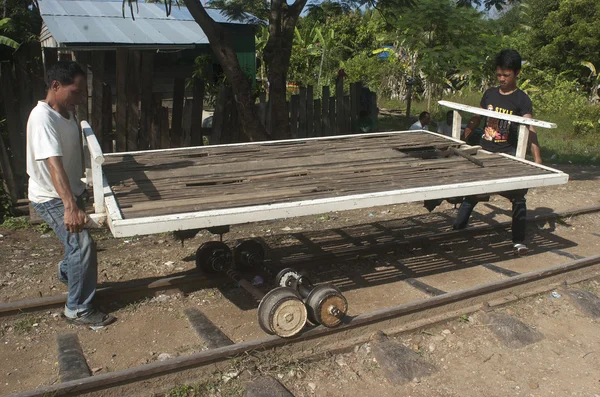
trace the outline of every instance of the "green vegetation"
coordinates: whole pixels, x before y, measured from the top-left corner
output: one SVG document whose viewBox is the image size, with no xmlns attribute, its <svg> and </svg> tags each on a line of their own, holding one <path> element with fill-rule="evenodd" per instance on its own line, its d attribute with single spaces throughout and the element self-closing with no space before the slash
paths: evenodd
<svg viewBox="0 0 600 397">
<path fill-rule="evenodd" d="M 5 218 L 3 223 L 0 226 L 1 227 L 12 230 L 17 230 L 26 228 L 30 227 L 30 225 L 26 217 L 8 217 L 10 218 Z"/>
<path fill-rule="evenodd" d="M 594 0 L 454 1 L 446 0 L 417 0 L 412 7 L 392 1 L 380 2 L 377 8 L 356 9 L 356 2 L 325 1 L 308 7 L 308 13 L 298 21 L 287 80 L 303 85 L 314 84 L 318 94 L 322 85 L 333 85 L 340 69 L 344 69 L 348 82 L 360 81 L 378 94 L 378 105 L 382 110 L 377 126 L 378 130 L 404 130 L 415 121 L 419 111 L 430 110 L 434 121 L 443 120 L 446 109 L 440 109 L 436 101 L 443 99 L 478 106 L 483 90 L 495 84 L 493 61 L 496 54 L 503 48 L 515 48 L 521 53 L 525 62 L 518 85 L 532 97 L 535 118 L 556 123 L 559 129 L 538 131 L 544 161 L 548 163 L 600 164 L 600 96 L 600 77 L 596 67 L 600 67 L 600 25 L 596 23 L 600 16 L 600 3 Z M 414 79 L 410 120 L 405 117 L 407 88 L 406 81 L 410 76 Z M 493 19 L 474 4 L 496 10 Z M 471 115 L 463 114 L 465 124 Z"/>
<path fill-rule="evenodd" d="M 29 333 L 33 329 L 35 324 L 39 324 L 42 318 L 28 315 L 19 319 L 14 323 L 13 328 L 15 333 L 19 335 L 23 335 Z"/>
</svg>

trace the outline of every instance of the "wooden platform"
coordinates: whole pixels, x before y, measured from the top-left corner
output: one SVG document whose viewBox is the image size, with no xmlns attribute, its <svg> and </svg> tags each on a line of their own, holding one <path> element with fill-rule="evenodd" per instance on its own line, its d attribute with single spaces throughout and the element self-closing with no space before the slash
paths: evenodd
<svg viewBox="0 0 600 397">
<path fill-rule="evenodd" d="M 568 174 L 506 155 L 492 154 L 465 146 L 463 142 L 425 131 L 405 131 L 337 137 L 200 147 L 141 152 L 106 154 L 102 169 L 106 180 L 105 193 L 109 216 L 111 193 L 120 213 L 117 217 L 114 210 L 109 223 L 115 236 L 156 233 L 165 231 L 223 225 L 365 207 L 456 196 L 499 192 L 508 190 L 566 183 Z M 482 162 L 483 167 L 452 152 L 451 147 L 460 148 Z"/>
</svg>

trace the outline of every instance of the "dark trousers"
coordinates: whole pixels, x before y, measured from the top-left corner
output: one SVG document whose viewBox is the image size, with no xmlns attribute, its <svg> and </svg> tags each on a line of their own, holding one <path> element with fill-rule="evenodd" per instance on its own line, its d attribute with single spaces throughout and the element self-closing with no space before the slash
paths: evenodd
<svg viewBox="0 0 600 397">
<path fill-rule="evenodd" d="M 527 189 L 523 189 L 500 193 L 500 195 L 508 199 L 512 202 L 512 239 L 513 243 L 524 243 L 526 234 L 526 201 L 525 196 L 527 192 Z M 458 214 L 453 225 L 453 229 L 464 229 L 467 225 L 471 214 L 475 206 L 478 202 L 475 196 L 467 196 L 464 199 L 459 209 Z"/>
</svg>

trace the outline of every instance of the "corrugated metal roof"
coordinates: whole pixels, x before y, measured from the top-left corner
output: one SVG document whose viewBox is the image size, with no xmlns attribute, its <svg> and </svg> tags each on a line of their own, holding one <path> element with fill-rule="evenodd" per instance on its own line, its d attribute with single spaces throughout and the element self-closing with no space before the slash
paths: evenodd
<svg viewBox="0 0 600 397">
<path fill-rule="evenodd" d="M 140 45 L 145 46 L 186 46 L 200 44 L 208 44 L 207 37 L 186 8 L 173 7 L 171 14 L 168 18 L 163 5 L 143 3 L 139 3 L 139 13 L 134 4 L 135 20 L 132 20 L 130 12 L 127 8 L 125 18 L 122 16 L 122 1 L 39 0 L 41 16 L 47 28 L 59 46 L 89 45 L 110 44 L 128 46 Z M 250 19 L 243 22 L 230 20 L 222 11 L 214 9 L 206 9 L 210 16 L 219 23 L 249 24 Z"/>
</svg>

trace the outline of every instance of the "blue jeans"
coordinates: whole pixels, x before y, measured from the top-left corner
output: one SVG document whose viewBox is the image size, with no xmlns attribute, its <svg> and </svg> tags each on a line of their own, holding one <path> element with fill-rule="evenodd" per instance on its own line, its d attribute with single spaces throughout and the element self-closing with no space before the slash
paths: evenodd
<svg viewBox="0 0 600 397">
<path fill-rule="evenodd" d="M 527 192 L 527 189 L 521 189 L 507 192 L 499 193 L 502 196 L 508 199 L 512 202 L 512 239 L 513 243 L 524 243 L 526 235 L 526 201 L 525 196 Z M 453 225 L 453 230 L 462 229 L 466 227 L 471 214 L 475 206 L 478 202 L 475 196 L 465 197 L 459 209 L 457 217 Z"/>
<path fill-rule="evenodd" d="M 64 223 L 64 206 L 61 199 L 55 199 L 42 203 L 31 203 L 35 210 L 54 231 L 65 247 L 65 255 L 59 266 L 58 276 L 60 280 L 68 284 L 68 294 L 66 306 L 70 310 L 78 312 L 92 308 L 92 301 L 96 293 L 97 279 L 97 259 L 96 246 L 88 230 L 84 229 L 78 233 L 72 233 L 67 230 Z M 77 200 L 78 206 L 83 209 L 83 201 L 80 196 Z"/>
</svg>

